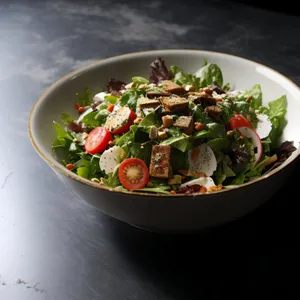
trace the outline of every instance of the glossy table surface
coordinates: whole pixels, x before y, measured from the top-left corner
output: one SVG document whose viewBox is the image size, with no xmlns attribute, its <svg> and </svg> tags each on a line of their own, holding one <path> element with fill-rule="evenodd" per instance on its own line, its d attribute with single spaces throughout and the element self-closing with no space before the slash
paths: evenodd
<svg viewBox="0 0 300 300">
<path fill-rule="evenodd" d="M 271 66 L 300 85 L 300 17 L 228 1 L 177 1 L 154 1 L 143 4 L 139 1 L 120 2 L 112 1 L 0 1 L 0 75 L 1 122 L 0 149 L 0 300 L 64 300 L 103 299 L 108 300 L 131 299 L 172 299 L 181 300 L 198 299 L 202 296 L 222 297 L 226 295 L 243 297 L 250 294 L 282 295 L 286 297 L 292 293 L 296 287 L 293 274 L 298 256 L 296 244 L 299 240 L 297 224 L 299 215 L 298 202 L 300 167 L 299 162 L 294 172 L 279 192 L 268 202 L 254 212 L 237 221 L 208 232 L 190 235 L 159 235 L 142 231 L 105 216 L 67 190 L 51 170 L 34 151 L 28 138 L 27 123 L 29 112 L 33 104 L 45 88 L 68 72 L 95 60 L 128 52 L 166 48 L 185 48 L 210 50 L 231 53 Z"/>
</svg>

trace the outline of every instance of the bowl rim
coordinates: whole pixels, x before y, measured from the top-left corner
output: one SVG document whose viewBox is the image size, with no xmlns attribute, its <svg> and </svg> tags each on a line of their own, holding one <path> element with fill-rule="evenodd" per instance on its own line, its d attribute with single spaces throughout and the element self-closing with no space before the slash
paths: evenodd
<svg viewBox="0 0 300 300">
<path fill-rule="evenodd" d="M 209 50 L 191 49 L 186 49 L 164 49 L 130 52 L 97 60 L 82 67 L 76 69 L 66 74 L 58 79 L 45 89 L 33 105 L 29 115 L 27 127 L 30 141 L 33 147 L 37 153 L 49 166 L 63 175 L 82 184 L 101 190 L 111 192 L 130 195 L 134 197 L 136 196 L 172 198 L 177 197 L 207 197 L 213 194 L 226 193 L 237 189 L 241 189 L 261 182 L 281 171 L 296 161 L 300 156 L 300 148 L 297 149 L 297 154 L 288 162 L 284 166 L 280 166 L 264 175 L 249 182 L 239 185 L 232 186 L 232 187 L 207 193 L 177 194 L 162 194 L 133 191 L 126 191 L 113 188 L 92 181 L 79 176 L 66 168 L 53 157 L 46 154 L 39 148 L 37 140 L 34 136 L 32 128 L 33 126 L 33 121 L 36 110 L 40 103 L 57 87 L 63 85 L 63 83 L 69 80 L 76 75 L 78 76 L 103 64 L 129 58 L 146 56 L 150 54 L 164 55 L 174 53 L 183 54 L 192 53 L 211 54 L 223 56 L 247 62 L 265 68 L 288 81 L 292 85 L 300 92 L 300 87 L 294 82 L 286 76 L 272 68 L 258 62 L 239 56 L 227 53 Z"/>
</svg>

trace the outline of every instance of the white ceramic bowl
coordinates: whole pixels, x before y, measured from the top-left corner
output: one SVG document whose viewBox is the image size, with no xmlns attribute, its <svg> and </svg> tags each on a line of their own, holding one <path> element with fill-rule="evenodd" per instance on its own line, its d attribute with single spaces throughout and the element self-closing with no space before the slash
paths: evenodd
<svg viewBox="0 0 300 300">
<path fill-rule="evenodd" d="M 83 199 L 104 213 L 112 217 L 142 228 L 155 231 L 182 231 L 197 230 L 214 226 L 234 220 L 252 211 L 270 198 L 282 185 L 285 178 L 292 169 L 296 158 L 300 152 L 299 146 L 300 136 L 299 124 L 300 100 L 300 90 L 298 86 L 282 75 L 267 67 L 252 61 L 226 54 L 206 51 L 184 50 L 161 50 L 127 54 L 102 60 L 70 73 L 56 82 L 43 93 L 32 109 L 29 120 L 29 133 L 32 144 L 37 152 L 67 186 Z M 248 89 L 257 83 L 261 84 L 264 104 L 286 93 L 288 104 L 287 116 L 288 122 L 281 140 L 293 140 L 297 149 L 289 159 L 277 169 L 259 179 L 230 190 L 225 190 L 195 196 L 142 194 L 134 192 L 121 192 L 106 188 L 80 177 L 68 170 L 55 160 L 50 146 L 55 136 L 53 125 L 53 120 L 58 120 L 59 115 L 64 111 L 76 116 L 73 106 L 75 94 L 83 90 L 87 86 L 95 93 L 105 86 L 108 80 L 112 77 L 129 82 L 132 76 L 149 76 L 149 64 L 158 57 L 162 57 L 168 65 L 175 64 L 187 71 L 193 73 L 202 66 L 204 60 L 220 65 L 224 78 L 224 82 L 230 82 L 236 89 Z"/>
</svg>

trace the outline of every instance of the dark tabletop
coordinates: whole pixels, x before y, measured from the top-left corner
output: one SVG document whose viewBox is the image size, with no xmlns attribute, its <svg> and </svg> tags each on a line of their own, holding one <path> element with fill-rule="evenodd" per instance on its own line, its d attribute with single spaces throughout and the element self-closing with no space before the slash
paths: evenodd
<svg viewBox="0 0 300 300">
<path fill-rule="evenodd" d="M 37 98 L 47 86 L 68 72 L 95 60 L 128 52 L 164 48 L 190 48 L 226 52 L 255 60 L 276 69 L 300 85 L 300 16 L 278 12 L 229 1 L 132 1 L 128 2 L 96 1 L 19 1 L 0 1 L 0 123 L 2 128 L 0 136 L 0 300 L 68 300 L 103 299 L 108 300 L 131 299 L 138 300 L 171 299 L 180 300 L 199 299 L 203 296 L 216 298 L 228 295 L 243 299 L 251 295 L 283 295 L 285 300 L 296 289 L 295 280 L 293 276 L 298 258 L 296 243 L 299 239 L 296 223 L 299 216 L 298 195 L 300 168 L 299 164 L 282 189 L 269 201 L 254 212 L 235 222 L 208 232 L 190 235 L 159 235 L 138 230 L 106 216 L 87 204 L 65 188 L 52 171 L 33 150 L 27 134 L 27 122 L 30 109 Z"/>
</svg>

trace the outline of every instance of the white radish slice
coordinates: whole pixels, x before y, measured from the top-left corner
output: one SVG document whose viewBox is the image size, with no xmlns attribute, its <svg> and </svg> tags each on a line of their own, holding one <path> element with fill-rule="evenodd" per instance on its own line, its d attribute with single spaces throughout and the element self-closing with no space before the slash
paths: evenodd
<svg viewBox="0 0 300 300">
<path fill-rule="evenodd" d="M 237 128 L 237 131 L 243 136 L 249 138 L 251 138 L 254 144 L 254 148 L 255 146 L 257 150 L 255 154 L 256 163 L 260 160 L 262 156 L 263 150 L 262 144 L 260 138 L 254 129 L 247 127 L 242 126 L 242 127 Z"/>
<path fill-rule="evenodd" d="M 93 97 L 93 101 L 95 102 L 99 102 L 99 101 L 101 102 L 105 100 L 105 96 L 111 95 L 105 92 L 101 92 L 97 94 Z"/>
<path fill-rule="evenodd" d="M 180 189 L 186 187 L 194 185 L 198 185 L 206 187 L 208 189 L 213 186 L 215 186 L 215 184 L 212 178 L 210 177 L 199 177 L 199 178 L 189 181 L 180 185 Z"/>
<path fill-rule="evenodd" d="M 115 167 L 117 166 L 119 157 L 124 153 L 124 151 L 121 147 L 117 146 L 114 146 L 104 151 L 100 157 L 99 163 L 100 169 L 104 171 L 107 175 L 108 174 L 113 172 Z"/>
<path fill-rule="evenodd" d="M 77 121 L 78 123 L 82 121 L 85 116 L 93 111 L 93 109 L 92 108 L 88 108 L 87 110 L 82 113 L 79 117 Z"/>
<path fill-rule="evenodd" d="M 258 121 L 256 129 L 256 133 L 259 135 L 260 139 L 262 139 L 268 137 L 272 129 L 272 125 L 271 121 L 270 121 L 268 116 L 264 114 L 259 114 L 257 115 Z"/>
<path fill-rule="evenodd" d="M 206 174 L 206 176 L 211 176 L 217 168 L 217 161 L 213 151 L 207 144 L 202 144 L 192 149 L 188 152 L 189 171 L 193 172 L 198 173 L 202 172 Z"/>
</svg>

